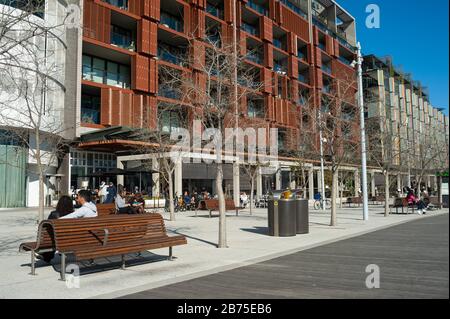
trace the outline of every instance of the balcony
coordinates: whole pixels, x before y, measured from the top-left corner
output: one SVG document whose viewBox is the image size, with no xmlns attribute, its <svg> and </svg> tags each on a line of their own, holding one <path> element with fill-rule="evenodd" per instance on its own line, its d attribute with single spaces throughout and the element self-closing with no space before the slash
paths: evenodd
<svg viewBox="0 0 450 319">
<path fill-rule="evenodd" d="M 302 52 L 300 51 L 302 50 L 298 49 L 297 57 L 301 60 L 307 61 L 307 59 L 306 55 Z"/>
<path fill-rule="evenodd" d="M 224 19 L 224 11 L 218 7 L 213 5 L 209 3 L 207 3 L 206 10 L 206 12 L 222 20 Z"/>
<path fill-rule="evenodd" d="M 329 75 L 333 74 L 332 73 L 332 71 L 331 66 L 330 66 L 326 64 L 322 64 L 321 70 Z"/>
<path fill-rule="evenodd" d="M 297 103 L 301 105 L 306 106 L 308 102 L 308 98 L 302 95 L 299 95 L 297 102 Z"/>
<path fill-rule="evenodd" d="M 102 1 L 123 10 L 128 10 L 128 0 L 104 0 Z"/>
<path fill-rule="evenodd" d="M 247 108 L 248 111 L 247 112 L 248 117 L 253 118 L 263 118 L 265 117 L 264 106 L 263 104 L 258 103 L 254 101 L 249 101 Z"/>
<path fill-rule="evenodd" d="M 284 50 L 286 49 L 284 48 L 282 40 L 278 39 L 273 39 L 273 45 L 279 49 Z"/>
<path fill-rule="evenodd" d="M 161 12 L 160 21 L 161 24 L 165 26 L 178 32 L 182 33 L 184 28 L 183 23 L 181 20 L 175 17 L 164 12 Z"/>
<path fill-rule="evenodd" d="M 258 35 L 259 37 L 259 33 L 257 28 L 247 23 L 243 22 L 241 26 L 241 29 L 250 34 L 257 37 Z"/>
<path fill-rule="evenodd" d="M 246 59 L 247 59 L 257 64 L 262 65 L 262 58 L 255 52 L 249 52 L 248 54 L 247 52 Z"/>
<path fill-rule="evenodd" d="M 93 109 L 84 107 L 82 105 L 81 110 L 81 122 L 84 123 L 96 124 L 100 124 L 100 111 L 98 110 Z"/>
<path fill-rule="evenodd" d="M 320 42 L 319 41 L 318 46 L 321 50 L 326 51 L 326 47 L 325 44 L 324 44 Z"/>
<path fill-rule="evenodd" d="M 248 7 L 263 15 L 268 16 L 269 14 L 268 10 L 263 6 L 254 2 L 255 1 L 249 0 L 247 4 Z"/>
<path fill-rule="evenodd" d="M 132 51 L 135 51 L 135 43 L 132 38 L 131 36 L 124 35 L 124 34 L 112 31 L 111 32 L 111 44 L 124 49 Z"/>
<path fill-rule="evenodd" d="M 274 71 L 279 73 L 286 74 L 287 74 L 287 67 L 286 67 L 283 65 L 274 61 Z"/>
<path fill-rule="evenodd" d="M 345 64 L 350 66 L 352 62 L 353 61 L 351 61 L 348 59 L 342 56 L 340 56 L 339 55 L 338 60 Z"/>
<path fill-rule="evenodd" d="M 180 55 L 180 53 L 178 52 L 173 51 L 167 48 L 163 48 L 159 46 L 158 49 L 158 58 L 164 61 L 177 65 L 182 65 L 184 60 Z"/>
<path fill-rule="evenodd" d="M 306 14 L 302 9 L 298 7 L 290 1 L 288 0 L 281 0 L 280 2 L 284 4 L 287 7 L 305 19 L 308 20 L 307 12 Z"/>
<path fill-rule="evenodd" d="M 307 76 L 302 74 L 299 74 L 298 76 L 298 80 L 303 83 L 308 84 L 309 84 L 309 80 Z"/>
<path fill-rule="evenodd" d="M 170 86 L 169 85 L 160 83 L 158 89 L 158 96 L 167 98 L 177 100 L 180 98 L 180 94 L 177 90 Z"/>
<path fill-rule="evenodd" d="M 330 94 L 332 93 L 332 89 L 330 84 L 324 84 L 322 88 L 322 92 L 325 93 Z"/>
</svg>

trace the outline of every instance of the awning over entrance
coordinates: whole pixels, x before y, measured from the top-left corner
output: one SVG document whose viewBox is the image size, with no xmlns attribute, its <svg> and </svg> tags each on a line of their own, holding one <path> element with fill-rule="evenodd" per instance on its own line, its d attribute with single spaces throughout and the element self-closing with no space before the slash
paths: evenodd
<svg viewBox="0 0 450 319">
<path fill-rule="evenodd" d="M 130 151 L 146 148 L 150 148 L 158 146 L 158 144 L 138 140 L 141 131 L 138 129 L 121 126 L 116 126 L 88 133 L 81 135 L 80 140 L 77 146 L 80 149 L 103 152 L 119 152 Z"/>
</svg>

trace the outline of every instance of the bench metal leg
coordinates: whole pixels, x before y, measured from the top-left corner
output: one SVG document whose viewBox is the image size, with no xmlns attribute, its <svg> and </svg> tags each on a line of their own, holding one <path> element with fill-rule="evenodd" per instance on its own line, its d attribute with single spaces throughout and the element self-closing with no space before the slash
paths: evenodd
<svg viewBox="0 0 450 319">
<path fill-rule="evenodd" d="M 65 281 L 66 264 L 66 255 L 63 253 L 61 253 L 60 256 L 61 256 L 60 273 L 60 280 Z"/>
<path fill-rule="evenodd" d="M 33 249 L 31 252 L 31 271 L 30 275 L 36 275 L 35 270 L 35 253 Z"/>
<path fill-rule="evenodd" d="M 211 210 L 209 212 L 209 218 L 211 218 L 212 217 Z"/>
<path fill-rule="evenodd" d="M 169 247 L 169 253 L 168 260 L 171 261 L 173 260 L 173 254 L 172 247 Z"/>
<path fill-rule="evenodd" d="M 121 263 L 122 261 L 121 268 L 123 270 L 125 270 L 126 266 L 125 261 L 125 255 L 121 255 Z"/>
</svg>

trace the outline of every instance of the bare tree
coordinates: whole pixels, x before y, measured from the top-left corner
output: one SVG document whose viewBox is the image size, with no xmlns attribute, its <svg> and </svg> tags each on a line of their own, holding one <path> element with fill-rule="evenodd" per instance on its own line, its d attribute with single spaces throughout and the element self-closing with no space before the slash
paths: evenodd
<svg viewBox="0 0 450 319">
<path fill-rule="evenodd" d="M 314 125 L 316 138 L 312 140 L 312 146 L 315 154 L 319 154 L 320 140 L 317 133 L 321 131 L 324 156 L 324 158 L 332 177 L 331 188 L 331 213 L 330 226 L 336 226 L 337 222 L 337 198 L 339 194 L 338 186 L 339 176 L 339 169 L 346 164 L 356 164 L 359 157 L 359 144 L 358 116 L 359 112 L 358 108 L 355 104 L 356 80 L 353 75 L 338 72 L 336 78 L 331 78 L 325 83 L 320 96 L 320 107 L 316 107 L 315 96 L 311 96 L 302 110 L 308 113 L 309 117 L 314 121 Z"/>
<path fill-rule="evenodd" d="M 224 155 L 222 146 L 230 142 L 225 139 L 227 129 L 236 128 L 241 114 L 240 101 L 250 93 L 259 94 L 260 86 L 258 68 L 245 62 L 246 56 L 239 54 L 237 41 L 233 41 L 231 37 L 225 37 L 219 30 L 214 30 L 214 37 L 208 35 L 201 41 L 193 35 L 189 38 L 185 51 L 190 53 L 189 63 L 192 67 L 188 74 L 171 67 L 164 67 L 162 71 L 164 75 L 163 84 L 168 90 L 177 90 L 176 99 L 182 102 L 187 112 L 185 116 L 192 120 L 200 120 L 203 139 L 209 141 L 203 147 L 203 152 L 215 155 L 216 174 L 215 179 L 216 188 L 219 204 L 219 229 L 218 248 L 227 247 L 226 230 L 225 197 L 223 186 L 223 171 Z M 175 59 L 182 61 L 186 59 L 186 55 Z M 206 34 L 211 34 L 207 29 Z"/>
<path fill-rule="evenodd" d="M 64 134 L 68 129 L 64 124 L 64 70 L 60 56 L 65 50 L 63 21 L 64 17 L 60 17 L 52 22 L 45 22 L 35 16 L 43 13 L 43 3 L 39 1 L 18 1 L 10 6 L 1 6 L 0 21 L 0 126 L 4 128 L 8 136 L 20 139 L 21 144 L 27 148 L 29 153 L 29 159 L 36 164 L 36 171 L 39 181 L 39 220 L 44 220 L 44 183 L 47 172 L 51 166 L 57 166 L 65 145 Z"/>
<path fill-rule="evenodd" d="M 386 218 L 389 214 L 389 208 L 390 188 L 391 184 L 390 175 L 395 171 L 401 171 L 406 162 L 408 162 L 410 153 L 409 144 L 405 139 L 401 139 L 402 132 L 406 132 L 407 120 L 400 118 L 398 122 L 392 125 L 392 118 L 390 112 L 390 107 L 386 107 L 383 103 L 383 111 L 377 116 L 372 117 L 367 120 L 368 152 L 368 158 L 371 165 L 378 167 L 381 171 L 384 178 L 385 197 L 384 214 Z"/>
</svg>

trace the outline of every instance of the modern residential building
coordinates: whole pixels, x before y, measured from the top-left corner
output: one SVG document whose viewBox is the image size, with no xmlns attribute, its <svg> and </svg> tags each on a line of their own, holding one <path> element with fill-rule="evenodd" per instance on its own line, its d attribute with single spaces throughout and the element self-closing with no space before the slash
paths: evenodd
<svg viewBox="0 0 450 319">
<path fill-rule="evenodd" d="M 40 158 L 45 168 L 46 194 L 55 194 L 58 190 L 58 182 L 62 185 L 61 191 L 67 191 L 64 186 L 67 182 L 68 174 L 62 174 L 68 167 L 68 162 L 51 155 L 53 146 L 43 136 L 57 135 L 69 141 L 75 139 L 76 84 L 77 72 L 71 72 L 76 69 L 77 53 L 73 49 L 78 37 L 64 27 L 68 6 L 72 1 L 58 0 L 36 1 L 0 0 L 0 18 L 3 22 L 0 40 L 0 47 L 10 49 L 1 55 L 0 78 L 0 207 L 38 206 L 38 178 L 38 159 L 36 155 L 36 128 L 39 128 L 41 141 L 47 141 L 40 143 Z"/>
<path fill-rule="evenodd" d="M 424 164 L 428 167 L 423 183 L 432 189 L 437 190 L 437 182 L 436 173 L 446 171 L 448 167 L 449 119 L 441 110 L 431 105 L 428 90 L 417 81 L 413 80 L 411 75 L 403 73 L 399 68 L 394 68 L 391 58 L 380 58 L 373 55 L 364 57 L 363 69 L 364 91 L 367 109 L 366 118 L 369 126 L 373 131 L 368 133 L 373 135 L 371 142 L 376 144 L 375 148 L 382 152 L 380 156 L 388 157 L 383 160 L 391 162 L 394 173 L 393 180 L 397 182 L 391 183 L 391 190 L 396 191 L 410 185 L 416 179 L 416 175 L 421 173 L 420 167 Z M 385 188 L 382 180 L 378 181 L 373 180 L 372 185 L 381 191 Z M 381 147 L 389 148 L 381 151 Z M 380 137 L 380 142 L 375 138 Z"/>
<path fill-rule="evenodd" d="M 289 167 L 295 163 L 283 150 L 296 150 L 299 134 L 310 134 L 312 141 L 319 142 L 314 118 L 308 118 L 309 111 L 303 111 L 305 107 L 318 108 L 323 100 L 333 95 L 333 80 L 344 76 L 354 82 L 345 109 L 356 108 L 355 94 L 357 89 L 354 70 L 350 65 L 355 56 L 356 35 L 354 18 L 333 0 L 237 0 L 235 14 L 232 0 L 199 0 L 193 1 L 171 0 L 84 0 L 83 5 L 83 26 L 80 87 L 81 93 L 78 135 L 80 142 L 71 150 L 70 185 L 79 187 L 84 175 L 96 170 L 115 166 L 122 167 L 140 166 L 142 160 L 151 160 L 151 156 L 134 155 L 130 129 L 149 125 L 156 129 L 172 130 L 180 121 L 175 113 L 159 114 L 160 105 L 178 105 L 177 96 L 158 76 L 162 67 L 169 67 L 194 77 L 198 72 L 190 62 L 193 55 L 201 55 L 205 48 L 205 40 L 221 37 L 223 42 L 230 38 L 236 21 L 239 53 L 247 56 L 247 65 L 256 69 L 255 78 L 266 84 L 258 94 L 243 99 L 239 121 L 251 127 L 279 128 L 280 164 L 277 168 L 261 170 L 257 183 L 257 194 L 261 194 L 269 188 L 293 186 Z M 184 189 L 205 188 L 214 193 L 214 168 L 198 163 L 180 163 L 175 168 L 175 192 L 180 195 Z M 249 190 L 248 180 L 239 171 L 239 164 L 236 162 L 225 166 L 225 188 L 236 197 L 240 190 Z M 319 162 L 310 162 L 310 198 L 320 188 Z M 161 190 L 157 177 L 140 179 L 140 186 L 157 196 Z M 124 182 L 128 188 L 133 188 L 139 182 L 133 177 L 119 177 L 119 182 Z M 342 119 L 352 126 L 349 132 L 358 132 L 358 117 Z M 188 44 L 191 39 L 196 40 L 194 48 L 189 49 Z M 356 168 L 350 167 L 355 176 L 359 180 Z M 358 139 L 349 135 L 349 144 Z M 199 154 L 189 154 L 193 158 Z M 335 108 L 341 110 L 341 104 Z"/>
</svg>

